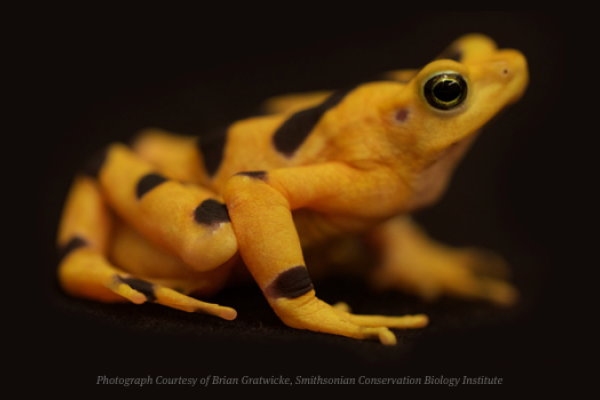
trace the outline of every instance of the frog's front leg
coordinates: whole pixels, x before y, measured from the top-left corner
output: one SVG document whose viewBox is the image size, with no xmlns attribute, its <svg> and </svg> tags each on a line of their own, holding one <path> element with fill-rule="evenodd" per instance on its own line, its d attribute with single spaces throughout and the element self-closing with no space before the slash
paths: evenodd
<svg viewBox="0 0 600 400">
<path fill-rule="evenodd" d="M 399 216 L 385 222 L 373 230 L 370 238 L 380 250 L 382 265 L 373 273 L 371 280 L 374 286 L 383 289 L 396 288 L 418 296 L 426 300 L 432 300 L 443 295 L 448 295 L 470 299 L 484 299 L 499 305 L 511 305 L 516 301 L 518 294 L 516 288 L 504 280 L 508 277 L 509 270 L 503 259 L 491 252 L 469 248 L 457 249 L 442 244 L 433 240 L 408 216 Z"/>
<path fill-rule="evenodd" d="M 241 256 L 275 312 L 285 324 L 291 327 L 335 334 L 356 338 L 378 338 L 383 344 L 396 344 L 396 336 L 387 328 L 416 328 L 425 326 L 429 320 L 423 315 L 398 317 L 355 315 L 348 312 L 342 307 L 333 307 L 317 298 L 304 261 L 298 234 L 295 228 L 291 211 L 300 208 L 308 208 L 327 215 L 334 214 L 340 218 L 356 213 L 358 199 L 365 199 L 365 195 L 376 193 L 373 189 L 375 183 L 369 175 L 340 163 L 325 163 L 316 165 L 284 169 L 267 172 L 246 172 L 235 175 L 228 181 L 223 194 L 237 239 Z M 377 215 L 360 215 L 363 219 L 377 218 Z"/>
</svg>

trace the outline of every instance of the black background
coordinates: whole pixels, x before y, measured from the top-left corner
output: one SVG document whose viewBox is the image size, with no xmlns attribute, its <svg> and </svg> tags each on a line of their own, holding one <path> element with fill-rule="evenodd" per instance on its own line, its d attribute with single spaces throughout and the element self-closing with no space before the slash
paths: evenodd
<svg viewBox="0 0 600 400">
<path fill-rule="evenodd" d="M 254 18 L 208 13 L 148 18 L 139 14 L 101 18 L 95 13 L 82 13 L 76 18 L 59 17 L 33 31 L 35 47 L 26 50 L 31 61 L 28 79 L 39 83 L 33 96 L 35 113 L 21 122 L 25 127 L 40 122 L 29 144 L 40 184 L 36 193 L 37 229 L 35 260 L 27 278 L 39 293 L 24 320 L 28 335 L 24 367 L 47 385 L 98 391 L 108 388 L 95 384 L 97 377 L 155 377 L 252 376 L 393 377 L 463 377 L 503 377 L 503 386 L 480 386 L 466 390 L 502 391 L 526 388 L 545 390 L 567 381 L 567 355 L 573 351 L 563 319 L 571 310 L 565 301 L 576 293 L 562 273 L 567 265 L 572 277 L 584 267 L 574 259 L 575 233 L 565 209 L 574 205 L 569 173 L 565 168 L 577 158 L 566 150 L 563 139 L 569 123 L 563 99 L 570 98 L 564 70 L 567 20 L 559 15 L 540 13 L 411 13 L 380 9 L 377 15 L 290 17 L 295 14 L 283 11 L 284 18 Z M 126 141 L 138 130 L 151 125 L 180 133 L 198 134 L 254 113 L 259 102 L 269 96 L 294 92 L 344 87 L 391 69 L 422 67 L 458 36 L 473 32 L 486 33 L 502 47 L 519 48 L 529 60 L 531 83 L 524 98 L 486 128 L 457 171 L 449 191 L 438 205 L 416 215 L 433 236 L 452 245 L 475 245 L 496 250 L 510 261 L 523 300 L 511 310 L 450 299 L 427 305 L 402 294 L 372 294 L 364 284 L 350 279 L 329 280 L 316 287 L 319 296 L 329 302 L 345 300 L 359 313 L 429 313 L 432 323 L 425 331 L 398 332 L 399 346 L 393 347 L 287 328 L 277 319 L 256 287 L 224 291 L 214 301 L 237 308 L 240 317 L 232 322 L 179 312 L 155 305 L 104 305 L 64 296 L 56 282 L 55 233 L 62 205 L 74 172 L 95 149 L 113 141 Z M 159 387 L 127 388 L 142 394 Z M 201 388 L 186 388 L 189 395 L 202 395 Z M 425 391 L 433 387 L 421 385 L 410 388 Z M 403 393 L 407 388 L 384 387 Z"/>
</svg>

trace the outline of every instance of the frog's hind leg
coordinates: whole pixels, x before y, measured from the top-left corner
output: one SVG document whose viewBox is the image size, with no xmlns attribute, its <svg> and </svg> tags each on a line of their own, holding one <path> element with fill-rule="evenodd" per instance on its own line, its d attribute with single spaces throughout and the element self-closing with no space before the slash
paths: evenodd
<svg viewBox="0 0 600 400">
<path fill-rule="evenodd" d="M 95 171 L 96 178 L 99 183 L 103 197 L 117 215 L 161 249 L 180 258 L 195 271 L 209 271 L 224 264 L 237 254 L 237 241 L 230 222 L 227 208 L 218 195 L 207 189 L 192 183 L 181 182 L 166 176 L 154 166 L 122 144 L 113 144 L 107 148 L 99 159 Z"/>
<path fill-rule="evenodd" d="M 382 265 L 372 274 L 371 281 L 374 286 L 383 289 L 396 288 L 418 296 L 425 300 L 433 300 L 443 295 L 447 295 L 475 300 L 486 300 L 499 305 L 510 305 L 516 302 L 518 293 L 515 287 L 506 280 L 510 272 L 505 262 L 498 256 L 492 253 L 474 249 L 455 249 L 434 241 L 408 217 L 401 216 L 388 221 L 377 227 L 372 233 L 371 238 L 382 254 Z"/>
<path fill-rule="evenodd" d="M 128 300 L 136 304 L 141 304 L 147 301 L 153 302 L 189 312 L 199 312 L 211 314 L 230 320 L 236 318 L 236 311 L 230 308 L 203 302 L 181 294 L 167 287 L 152 283 L 125 272 L 112 265 L 106 258 L 112 227 L 112 217 L 105 204 L 96 181 L 88 176 L 78 176 L 73 184 L 66 203 L 58 234 L 58 245 L 62 253 L 58 272 L 59 282 L 64 291 L 75 296 L 106 302 L 122 302 Z"/>
</svg>

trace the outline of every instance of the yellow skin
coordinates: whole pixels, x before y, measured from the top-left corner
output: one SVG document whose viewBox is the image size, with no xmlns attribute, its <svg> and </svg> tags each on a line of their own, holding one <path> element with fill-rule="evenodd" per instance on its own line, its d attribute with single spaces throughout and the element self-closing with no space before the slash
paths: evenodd
<svg viewBox="0 0 600 400">
<path fill-rule="evenodd" d="M 230 280 L 244 275 L 238 265 L 245 265 L 280 319 L 290 327 L 360 338 L 375 338 L 388 345 L 397 343 L 389 328 L 421 328 L 428 324 L 426 315 L 398 316 L 354 315 L 343 302 L 332 307 L 316 297 L 303 254 L 320 245 L 353 234 L 362 234 L 381 252 L 382 265 L 368 278 L 376 287 L 401 289 L 429 300 L 446 294 L 507 305 L 514 303 L 518 292 L 505 280 L 507 268 L 501 258 L 475 249 L 453 249 L 433 241 L 409 218 L 409 213 L 440 198 L 454 169 L 482 126 L 503 108 L 521 98 L 528 81 L 526 59 L 516 50 L 498 50 L 492 40 L 482 35 L 467 35 L 455 41 L 440 58 L 420 69 L 388 72 L 391 81 L 371 82 L 357 86 L 313 121 L 308 135 L 289 151 L 275 145 L 275 133 L 297 112 L 322 104 L 332 93 L 318 92 L 277 97 L 264 103 L 269 115 L 241 120 L 228 127 L 221 157 L 209 172 L 210 157 L 198 150 L 196 139 L 155 130 L 142 132 L 131 148 L 118 144 L 111 145 L 94 173 L 77 175 L 66 204 L 58 233 L 58 248 L 68 248 L 59 268 L 59 281 L 67 293 L 101 301 L 130 301 L 138 304 L 151 301 L 186 311 L 209 313 L 232 321 L 237 315 L 234 309 L 194 299 L 216 293 Z M 461 75 L 469 89 L 463 101 L 448 110 L 436 109 L 425 96 L 425 83 L 441 72 Z M 142 178 L 154 172 L 163 176 L 139 193 Z M 459 52 L 460 63 L 443 57 Z M 198 217 L 198 209 L 209 210 L 208 203 L 215 207 Z M 324 266 L 330 260 L 322 253 Z"/>
</svg>

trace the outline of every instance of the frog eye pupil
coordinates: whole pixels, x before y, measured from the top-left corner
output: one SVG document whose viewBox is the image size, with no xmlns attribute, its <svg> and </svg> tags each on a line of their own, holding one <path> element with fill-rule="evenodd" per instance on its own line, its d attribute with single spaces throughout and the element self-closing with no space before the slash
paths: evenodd
<svg viewBox="0 0 600 400">
<path fill-rule="evenodd" d="M 456 81 L 448 80 L 444 80 L 434 86 L 433 92 L 435 97 L 444 102 L 449 102 L 459 97 L 462 91 L 460 86 L 458 85 Z"/>
<path fill-rule="evenodd" d="M 447 110 L 457 106 L 463 102 L 466 97 L 467 91 L 467 86 L 465 80 L 459 74 L 440 74 L 428 80 L 424 88 L 424 93 L 429 104 L 438 109 Z"/>
</svg>

